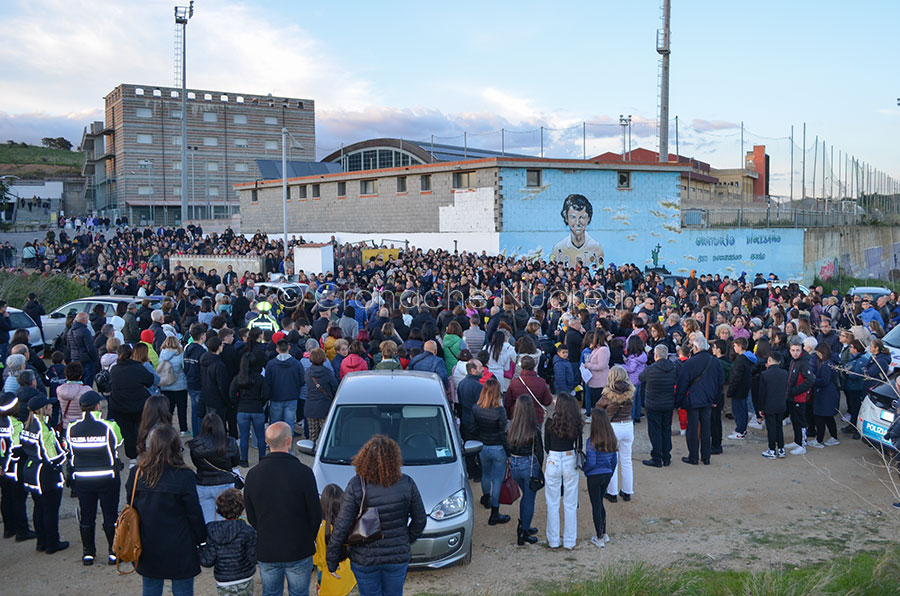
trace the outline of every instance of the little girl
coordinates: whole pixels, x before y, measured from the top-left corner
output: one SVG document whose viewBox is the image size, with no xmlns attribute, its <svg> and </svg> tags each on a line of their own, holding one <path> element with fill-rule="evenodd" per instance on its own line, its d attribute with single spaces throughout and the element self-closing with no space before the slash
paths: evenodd
<svg viewBox="0 0 900 596">
<path fill-rule="evenodd" d="M 313 563 L 319 570 L 318 596 L 345 596 L 356 586 L 356 581 L 350 566 L 350 561 L 345 554 L 335 572 L 339 579 L 328 572 L 326 561 L 326 549 L 334 522 L 339 512 L 344 491 L 337 484 L 330 484 L 324 487 L 321 497 L 322 520 L 316 540 L 316 551 L 313 558 Z"/>
</svg>

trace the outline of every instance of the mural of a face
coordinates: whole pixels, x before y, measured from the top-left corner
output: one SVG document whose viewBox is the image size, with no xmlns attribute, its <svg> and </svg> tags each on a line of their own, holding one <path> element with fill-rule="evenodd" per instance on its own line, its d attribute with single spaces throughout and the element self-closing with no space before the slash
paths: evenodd
<svg viewBox="0 0 900 596">
<path fill-rule="evenodd" d="M 569 229 L 569 234 L 557 242 L 554 246 L 551 253 L 551 259 L 569 266 L 573 266 L 578 262 L 588 265 L 593 264 L 601 264 L 603 260 L 603 249 L 587 232 L 587 228 L 593 217 L 593 208 L 590 202 L 583 194 L 570 194 L 564 201 L 560 214 L 564 223 Z"/>
</svg>

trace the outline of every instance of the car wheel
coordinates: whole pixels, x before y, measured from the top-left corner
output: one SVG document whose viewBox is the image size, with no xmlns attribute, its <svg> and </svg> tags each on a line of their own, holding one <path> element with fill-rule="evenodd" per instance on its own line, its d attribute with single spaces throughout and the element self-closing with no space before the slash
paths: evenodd
<svg viewBox="0 0 900 596">
<path fill-rule="evenodd" d="M 470 544 L 468 551 L 464 558 L 460 560 L 457 564 L 459 566 L 466 566 L 470 564 L 472 560 L 472 556 L 473 546 L 474 545 Z"/>
</svg>

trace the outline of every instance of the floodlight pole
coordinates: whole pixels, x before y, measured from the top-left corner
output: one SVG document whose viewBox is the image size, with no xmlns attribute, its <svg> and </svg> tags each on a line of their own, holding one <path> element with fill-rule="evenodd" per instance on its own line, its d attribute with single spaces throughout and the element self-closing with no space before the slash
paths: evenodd
<svg viewBox="0 0 900 596">
<path fill-rule="evenodd" d="M 181 111 L 182 129 L 181 152 L 182 161 L 181 190 L 181 222 L 183 227 L 188 219 L 187 172 L 186 166 L 187 156 L 186 116 L 186 26 L 188 21 L 193 15 L 193 0 L 191 0 L 188 7 L 175 7 L 175 22 L 182 26 L 181 85 Z"/>
<path fill-rule="evenodd" d="M 297 141 L 287 128 L 282 126 L 282 175 L 283 221 L 283 248 L 284 252 L 283 259 L 285 269 L 284 274 L 287 275 L 288 246 L 287 202 L 288 197 L 287 178 L 287 141 L 289 136 L 293 146 L 302 149 L 302 145 Z"/>
</svg>

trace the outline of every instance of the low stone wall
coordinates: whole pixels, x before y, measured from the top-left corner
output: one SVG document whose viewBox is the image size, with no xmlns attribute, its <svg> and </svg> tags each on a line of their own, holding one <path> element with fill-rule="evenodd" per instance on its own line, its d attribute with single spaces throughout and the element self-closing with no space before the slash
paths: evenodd
<svg viewBox="0 0 900 596">
<path fill-rule="evenodd" d="M 246 271 L 258 273 L 264 272 L 266 260 L 262 257 L 249 257 L 206 255 L 182 255 L 169 257 L 169 270 L 180 265 L 188 269 L 192 267 L 203 267 L 206 272 L 214 268 L 220 275 L 226 271 L 228 265 L 232 266 L 234 271 L 240 275 Z"/>
</svg>

